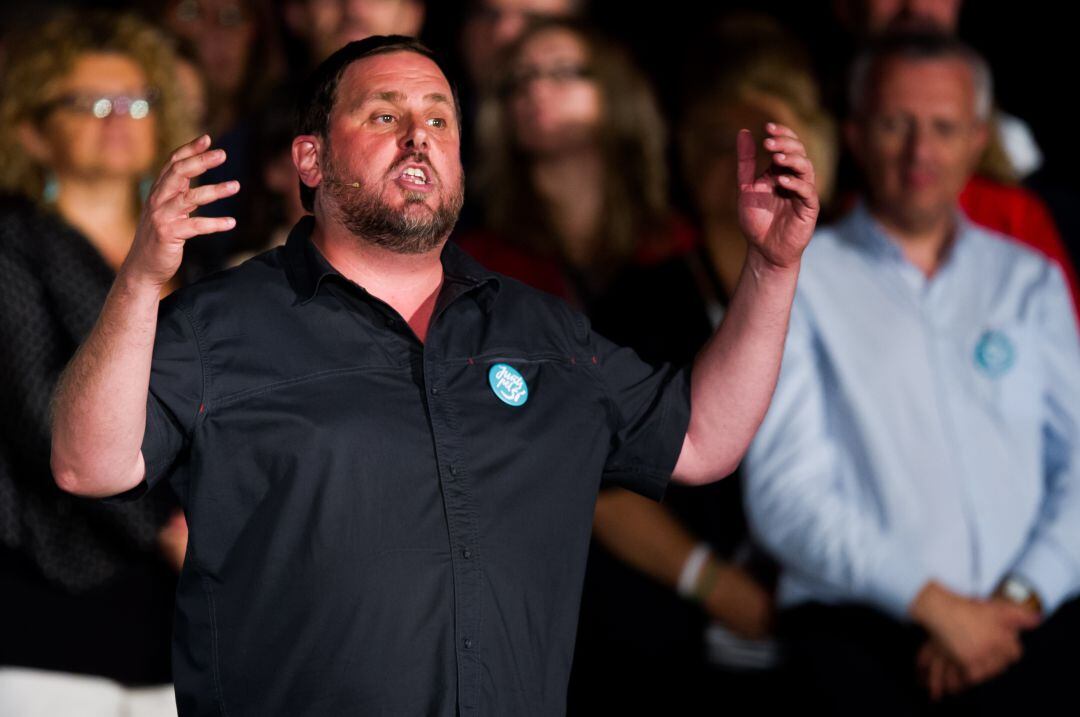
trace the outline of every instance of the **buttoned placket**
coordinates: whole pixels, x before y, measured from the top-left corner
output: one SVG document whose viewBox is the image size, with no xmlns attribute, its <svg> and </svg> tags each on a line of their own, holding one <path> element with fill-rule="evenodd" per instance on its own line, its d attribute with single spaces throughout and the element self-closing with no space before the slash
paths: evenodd
<svg viewBox="0 0 1080 717">
<path fill-rule="evenodd" d="M 450 306 L 478 284 L 447 279 L 439 298 L 424 343 L 408 327 L 408 323 L 390 306 L 349 281 L 387 316 L 380 329 L 404 335 L 420 357 L 425 390 L 425 407 L 432 434 L 439 482 L 446 517 L 454 588 L 454 614 L 459 704 L 458 715 L 475 714 L 477 709 L 481 666 L 479 641 L 481 598 L 481 562 L 476 554 L 479 541 L 478 509 L 464 461 L 463 441 L 455 414 L 452 393 L 445 384 L 439 336 L 443 324 L 440 320 Z"/>
<path fill-rule="evenodd" d="M 906 289 L 918 314 L 922 337 L 934 383 L 933 391 L 941 429 L 946 433 L 950 445 L 959 446 L 960 428 L 951 402 L 952 390 L 947 380 L 951 358 L 948 344 L 955 329 L 944 317 L 950 316 L 945 307 L 955 278 L 957 246 L 952 247 L 948 256 L 932 277 L 928 277 L 905 257 L 899 248 L 889 242 L 891 246 L 887 260 L 900 282 Z M 953 476 L 968 486 L 958 491 L 964 515 L 964 521 L 970 545 L 976 554 L 972 556 L 969 588 L 974 591 L 980 586 L 982 557 L 979 553 L 977 513 L 972 503 L 974 488 L 970 486 L 971 477 L 958 452 L 954 451 L 948 454 Z"/>
<path fill-rule="evenodd" d="M 427 410 L 432 431 L 448 529 L 454 585 L 454 603 L 459 702 L 459 715 L 475 714 L 477 710 L 481 667 L 479 636 L 480 629 L 482 580 L 481 563 L 476 554 L 479 543 L 479 511 L 469 473 L 464 461 L 464 444 L 451 390 L 444 382 L 443 364 L 439 340 L 446 323 L 440 321 L 446 310 L 469 289 L 458 286 L 443 286 L 447 294 L 446 300 L 437 302 L 422 354 Z"/>
</svg>

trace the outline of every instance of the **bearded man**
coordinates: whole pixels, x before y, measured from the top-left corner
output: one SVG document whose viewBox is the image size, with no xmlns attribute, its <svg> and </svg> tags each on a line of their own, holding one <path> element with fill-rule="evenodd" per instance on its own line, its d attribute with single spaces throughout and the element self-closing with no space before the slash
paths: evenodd
<svg viewBox="0 0 1080 717">
<path fill-rule="evenodd" d="M 796 135 L 783 125 L 767 125 L 770 168 L 755 177 L 755 144 L 747 130 L 738 135 L 741 222 L 752 248 L 723 324 L 690 368 L 654 367 L 592 332 L 586 320 L 559 301 L 481 267 L 447 240 L 463 200 L 457 96 L 435 56 L 416 41 L 391 35 L 348 44 L 318 67 L 302 99 L 292 152 L 309 216 L 297 223 L 286 244 L 172 294 L 159 305 L 160 288 L 178 268 L 186 238 L 232 227 L 230 219 L 190 217 L 193 209 L 239 190 L 233 182 L 192 188 L 192 180 L 225 158 L 205 136 L 178 150 L 153 189 L 131 251 L 91 335 L 65 372 L 55 402 L 52 469 L 59 487 L 81 495 L 127 501 L 167 478 L 184 506 L 191 534 L 177 595 L 173 666 L 180 715 L 356 714 L 563 715 L 593 510 L 601 480 L 659 499 L 669 479 L 695 484 L 721 479 L 737 466 L 770 402 L 802 254 L 819 213 L 812 168 Z"/>
</svg>

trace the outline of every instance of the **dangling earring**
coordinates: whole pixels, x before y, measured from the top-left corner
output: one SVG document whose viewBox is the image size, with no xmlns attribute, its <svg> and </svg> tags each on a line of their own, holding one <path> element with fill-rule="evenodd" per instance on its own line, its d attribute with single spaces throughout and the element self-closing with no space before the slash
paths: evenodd
<svg viewBox="0 0 1080 717">
<path fill-rule="evenodd" d="M 153 177 L 150 175 L 146 175 L 139 181 L 138 188 L 138 194 L 140 198 L 140 203 L 145 205 L 153 185 Z"/>
<path fill-rule="evenodd" d="M 42 192 L 42 202 L 46 204 L 55 204 L 58 198 L 60 191 L 60 184 L 55 172 L 48 171 Z"/>
</svg>

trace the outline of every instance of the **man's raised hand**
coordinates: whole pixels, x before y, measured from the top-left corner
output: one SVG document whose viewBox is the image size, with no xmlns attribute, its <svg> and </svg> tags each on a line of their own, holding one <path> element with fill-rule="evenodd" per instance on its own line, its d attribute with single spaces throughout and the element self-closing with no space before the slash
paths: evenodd
<svg viewBox="0 0 1080 717">
<path fill-rule="evenodd" d="M 796 266 L 813 233 L 819 212 L 819 201 L 815 186 L 814 168 L 806 155 L 805 147 L 792 130 L 782 125 L 768 122 L 765 129 L 769 136 L 763 141 L 764 148 L 772 153 L 770 165 L 760 176 L 756 176 L 756 149 L 752 134 L 746 129 L 740 130 L 737 137 L 738 177 L 739 196 L 738 201 L 739 222 L 752 251 L 756 251 L 773 266 L 787 268 Z"/>
<path fill-rule="evenodd" d="M 191 213 L 199 207 L 236 193 L 240 185 L 236 181 L 193 187 L 191 182 L 208 170 L 222 164 L 226 158 L 224 150 L 210 148 L 210 136 L 203 135 L 177 149 L 172 155 L 153 186 L 142 212 L 134 241 L 121 270 L 133 279 L 160 287 L 169 282 L 179 269 L 186 240 L 199 235 L 229 230 L 236 225 L 233 217 L 191 217 Z"/>
</svg>

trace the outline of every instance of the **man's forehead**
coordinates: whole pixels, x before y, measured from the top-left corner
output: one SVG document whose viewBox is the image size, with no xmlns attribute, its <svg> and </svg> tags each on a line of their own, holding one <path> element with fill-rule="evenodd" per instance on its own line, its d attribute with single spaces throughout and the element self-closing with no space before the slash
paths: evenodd
<svg viewBox="0 0 1080 717">
<path fill-rule="evenodd" d="M 347 67 L 341 81 L 342 88 L 346 89 L 351 99 L 358 101 L 379 95 L 397 95 L 402 98 L 426 97 L 430 95 L 438 95 L 452 103 L 452 93 L 448 80 L 434 61 L 410 50 L 376 55 L 357 60 Z"/>
<path fill-rule="evenodd" d="M 880 65 L 877 75 L 879 81 L 886 79 L 921 84 L 931 79 L 941 82 L 969 85 L 973 84 L 974 76 L 970 64 L 960 57 L 918 58 L 896 57 L 887 59 Z"/>
<path fill-rule="evenodd" d="M 974 103 L 975 78 L 971 66 L 961 58 L 945 58 L 923 59 L 896 58 L 885 61 L 879 68 L 875 80 L 878 98 L 894 98 L 899 93 L 905 95 L 917 95 L 921 97 L 947 99 L 960 104 L 967 102 Z"/>
</svg>

